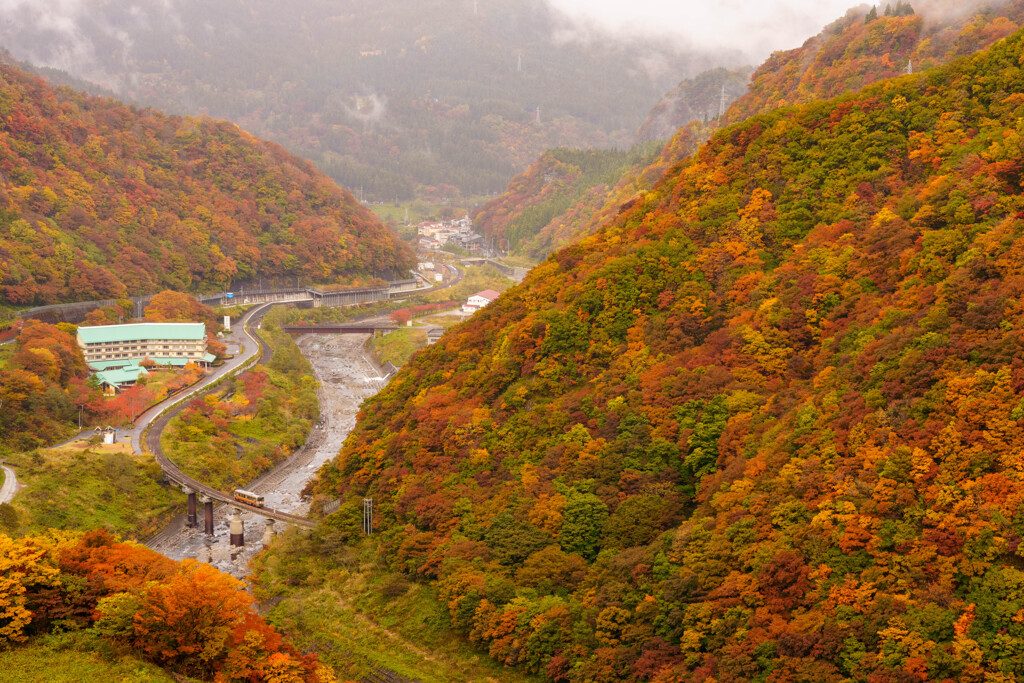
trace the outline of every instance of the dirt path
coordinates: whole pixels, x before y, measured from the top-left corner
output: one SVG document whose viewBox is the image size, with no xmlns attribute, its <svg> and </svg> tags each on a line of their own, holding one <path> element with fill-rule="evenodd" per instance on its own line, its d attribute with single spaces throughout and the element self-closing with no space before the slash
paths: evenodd
<svg viewBox="0 0 1024 683">
<path fill-rule="evenodd" d="M 19 488 L 18 482 L 15 471 L 11 468 L 5 465 L 0 465 L 4 473 L 4 481 L 2 487 L 0 487 L 0 504 L 6 503 L 10 503 L 13 499 Z"/>
</svg>

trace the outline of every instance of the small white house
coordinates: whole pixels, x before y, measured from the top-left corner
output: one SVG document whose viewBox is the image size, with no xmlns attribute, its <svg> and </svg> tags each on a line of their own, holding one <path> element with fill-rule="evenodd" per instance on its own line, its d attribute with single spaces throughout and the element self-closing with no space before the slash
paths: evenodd
<svg viewBox="0 0 1024 683">
<path fill-rule="evenodd" d="M 471 313 L 487 305 L 497 299 L 501 294 L 494 290 L 488 289 L 477 293 L 469 297 L 466 304 L 461 307 L 464 312 Z"/>
<path fill-rule="evenodd" d="M 494 301 L 500 296 L 500 293 L 494 290 L 487 289 L 470 296 L 467 303 L 472 306 L 481 307 L 485 306 Z"/>
</svg>

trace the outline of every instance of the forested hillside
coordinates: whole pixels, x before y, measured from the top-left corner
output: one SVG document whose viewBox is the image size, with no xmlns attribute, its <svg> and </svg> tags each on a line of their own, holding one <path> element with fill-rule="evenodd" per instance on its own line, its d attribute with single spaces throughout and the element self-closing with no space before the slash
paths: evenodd
<svg viewBox="0 0 1024 683">
<path fill-rule="evenodd" d="M 1024 36 L 1017 34 L 988 51 L 921 75 L 903 76 L 836 99 L 760 114 L 722 131 L 596 234 L 550 256 L 527 280 L 419 354 L 363 411 L 354 433 L 315 487 L 320 501 L 342 496 L 342 508 L 326 519 L 322 533 L 358 528 L 362 498 L 374 498 L 380 556 L 389 568 L 436 587 L 451 625 L 498 660 L 561 681 L 674 680 L 1007 680 L 1023 676 L 1021 570 L 1024 389 L 1024 234 L 1020 122 L 1024 117 Z"/>
<path fill-rule="evenodd" d="M 399 272 L 412 262 L 412 252 L 348 193 L 306 161 L 294 157 L 275 144 L 260 141 L 229 123 L 203 118 L 175 117 L 77 93 L 67 88 L 53 88 L 8 62 L 0 64 L 0 304 L 25 305 L 122 297 L 170 288 L 181 291 L 216 290 L 236 281 L 260 277 L 325 282 Z"/>
<path fill-rule="evenodd" d="M 653 40 L 625 40 L 604 32 L 577 41 L 573 27 L 543 0 L 346 0 L 294 0 L 290 3 L 189 0 L 141 3 L 130 0 L 108 0 L 96 3 L 60 3 L 44 0 L 0 5 L 0 41 L 19 58 L 67 71 L 110 87 L 122 98 L 177 113 L 204 113 L 229 120 L 310 159 L 340 183 L 375 200 L 407 199 L 417 194 L 476 195 L 498 192 L 548 147 L 627 147 L 650 106 L 681 78 L 711 66 L 711 57 L 682 52 L 679 46 Z M 733 56 L 719 52 L 713 64 L 736 62 Z M 55 12 L 64 18 L 60 24 L 49 19 Z"/>
<path fill-rule="evenodd" d="M 173 680 L 286 681 L 297 683 L 332 683 L 337 680 L 331 668 L 320 665 L 315 655 L 301 654 L 259 615 L 243 583 L 209 565 L 190 560 L 178 563 L 136 543 L 122 543 L 103 530 L 83 534 L 57 531 L 14 539 L 0 533 L 0 648 L 7 650 L 11 645 L 52 633 L 58 636 L 45 647 L 34 650 L 38 659 L 52 649 L 68 653 L 93 653 L 97 662 L 122 660 L 136 669 L 119 680 L 153 680 L 154 672 L 139 665 L 141 658 L 175 673 Z M 2 674 L 6 680 L 40 680 L 32 664 L 23 660 L 13 664 L 7 660 Z M 85 671 L 73 669 L 77 662 L 72 654 L 70 666 L 59 670 L 62 680 L 89 680 Z"/>
<path fill-rule="evenodd" d="M 645 171 L 657 157 L 657 150 L 679 127 L 690 124 L 687 129 L 704 140 L 719 116 L 724 87 L 727 106 L 745 92 L 749 69 L 728 70 L 719 68 L 704 72 L 682 82 L 664 96 L 649 113 L 636 135 L 640 142 L 627 152 L 612 150 L 570 150 L 562 148 L 546 151 L 523 172 L 512 179 L 503 193 L 483 206 L 473 216 L 477 229 L 495 239 L 494 243 L 511 254 L 541 260 L 554 249 L 590 232 L 616 212 L 623 200 L 651 186 Z"/>
<path fill-rule="evenodd" d="M 738 122 L 753 114 L 842 94 L 880 80 L 897 76 L 909 70 L 919 71 L 946 63 L 957 57 L 971 54 L 1018 30 L 1024 22 L 1024 4 L 1017 0 L 1003 1 L 919 0 L 912 3 L 899 2 L 881 3 L 865 17 L 863 9 L 853 10 L 797 49 L 775 53 L 752 75 L 749 90 L 727 113 L 726 123 Z"/>
<path fill-rule="evenodd" d="M 902 73 L 932 67 L 984 48 L 1024 26 L 1024 2 L 961 2 L 957 0 L 928 0 L 894 8 L 901 3 L 891 3 L 888 16 L 883 6 L 867 17 L 863 8 L 854 9 L 797 49 L 777 52 L 751 75 L 748 91 L 728 108 L 724 117 L 717 117 L 721 79 L 730 84 L 727 94 L 731 103 L 740 93 L 735 90 L 737 72 L 711 71 L 681 83 L 653 108 L 640 132 L 641 140 L 660 125 L 675 122 L 677 130 L 652 164 L 628 168 L 616 181 L 592 186 L 584 199 L 573 204 L 564 214 L 554 216 L 539 232 L 558 235 L 557 240 L 540 240 L 549 248 L 593 231 L 625 204 L 634 201 L 675 164 L 694 153 L 714 131 L 758 113 L 838 95 Z M 518 197 L 520 186 L 529 182 L 529 172 L 512 180 L 506 193 L 484 206 L 483 212 L 505 216 L 503 226 L 522 224 L 521 213 L 532 213 L 534 197 Z M 702 110 L 711 96 L 715 112 L 705 120 Z M 534 248 L 534 255 L 543 256 L 546 250 Z"/>
<path fill-rule="evenodd" d="M 615 150 L 573 150 L 562 148 L 547 151 L 523 173 L 513 178 L 503 194 L 480 209 L 473 217 L 476 230 L 495 239 L 495 244 L 509 252 L 542 259 L 556 247 L 566 244 L 579 234 L 584 234 L 593 222 L 598 209 L 605 204 L 615 184 L 625 175 L 638 172 L 653 160 L 658 150 L 657 142 L 637 146 L 627 152 Z"/>
</svg>

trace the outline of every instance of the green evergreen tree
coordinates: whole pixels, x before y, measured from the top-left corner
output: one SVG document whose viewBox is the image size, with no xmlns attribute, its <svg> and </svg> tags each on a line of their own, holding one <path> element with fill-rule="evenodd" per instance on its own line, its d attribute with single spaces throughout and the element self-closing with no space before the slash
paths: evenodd
<svg viewBox="0 0 1024 683">
<path fill-rule="evenodd" d="M 877 6 L 872 6 L 872 7 L 865 17 L 865 23 L 869 23 L 878 19 Z"/>
<path fill-rule="evenodd" d="M 563 522 L 559 537 L 560 546 L 564 552 L 578 554 L 589 560 L 595 558 L 600 547 L 600 538 L 603 526 L 609 514 L 607 506 L 594 494 L 573 491 L 568 495 L 563 514 Z"/>
</svg>

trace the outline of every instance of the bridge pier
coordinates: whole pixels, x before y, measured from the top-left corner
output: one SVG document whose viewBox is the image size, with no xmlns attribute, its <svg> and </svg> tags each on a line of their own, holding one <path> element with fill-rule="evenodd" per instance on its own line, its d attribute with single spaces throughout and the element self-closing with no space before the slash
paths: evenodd
<svg viewBox="0 0 1024 683">
<path fill-rule="evenodd" d="M 234 507 L 234 513 L 229 525 L 230 533 L 230 545 L 239 547 L 244 546 L 244 524 L 241 518 L 239 509 Z"/>
<path fill-rule="evenodd" d="M 213 501 L 205 496 L 203 497 L 204 509 L 204 518 L 205 534 L 209 536 L 213 536 L 214 532 Z"/>
<path fill-rule="evenodd" d="M 194 528 L 198 526 L 197 513 L 197 496 L 196 492 L 186 487 L 183 491 L 188 495 L 187 527 Z"/>
<path fill-rule="evenodd" d="M 266 527 L 262 539 L 263 546 L 269 546 L 273 540 L 275 533 L 274 529 L 275 521 L 274 519 L 269 517 L 265 519 Z"/>
</svg>

